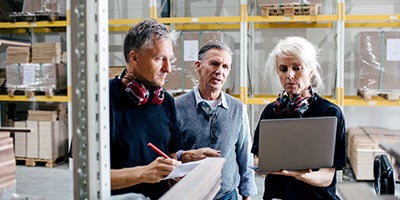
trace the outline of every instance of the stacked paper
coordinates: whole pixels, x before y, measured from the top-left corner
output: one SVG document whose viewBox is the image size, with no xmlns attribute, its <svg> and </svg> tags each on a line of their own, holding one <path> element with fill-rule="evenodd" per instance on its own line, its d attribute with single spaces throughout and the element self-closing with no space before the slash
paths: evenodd
<svg viewBox="0 0 400 200">
<path fill-rule="evenodd" d="M 6 62 L 7 64 L 20 63 L 29 63 L 30 61 L 30 47 L 11 46 L 8 46 L 6 52 Z"/>
<path fill-rule="evenodd" d="M 32 43 L 32 63 L 61 63 L 61 53 L 62 55 L 61 47 L 61 43 L 57 42 L 58 43 Z"/>
</svg>

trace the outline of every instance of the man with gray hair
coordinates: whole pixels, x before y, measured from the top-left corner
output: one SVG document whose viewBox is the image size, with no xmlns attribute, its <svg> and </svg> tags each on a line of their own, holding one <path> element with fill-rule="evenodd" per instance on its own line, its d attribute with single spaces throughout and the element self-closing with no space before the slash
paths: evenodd
<svg viewBox="0 0 400 200">
<path fill-rule="evenodd" d="M 179 132 L 177 128 L 176 111 L 173 97 L 162 88 L 168 75 L 171 71 L 171 63 L 174 58 L 173 45 L 177 36 L 176 32 L 170 30 L 164 25 L 153 19 L 146 19 L 130 29 L 124 40 L 124 54 L 127 64 L 121 75 L 109 81 L 110 101 L 110 147 L 111 169 L 111 195 L 119 195 L 134 193 L 141 194 L 152 199 L 159 199 L 172 185 L 164 179 L 179 162 L 175 160 L 175 152 L 179 149 L 180 139 Z M 149 147 L 147 143 L 151 143 L 170 156 L 161 157 Z"/>
<path fill-rule="evenodd" d="M 222 91 L 224 85 L 231 70 L 232 58 L 233 54 L 229 47 L 224 43 L 219 41 L 212 41 L 204 45 L 198 53 L 198 59 L 195 63 L 195 67 L 199 75 L 199 82 L 198 86 L 188 93 L 176 99 L 177 115 L 178 122 L 182 137 L 182 150 L 178 151 L 177 158 L 183 162 L 198 160 L 208 157 L 221 157 L 225 158 L 225 162 L 222 172 L 222 179 L 221 188 L 215 198 L 219 200 L 233 200 L 238 199 L 238 192 L 245 199 L 249 199 L 258 192 L 254 180 L 254 171 L 249 167 L 253 165 L 253 157 L 250 151 L 251 143 L 248 117 L 244 104 Z"/>
</svg>

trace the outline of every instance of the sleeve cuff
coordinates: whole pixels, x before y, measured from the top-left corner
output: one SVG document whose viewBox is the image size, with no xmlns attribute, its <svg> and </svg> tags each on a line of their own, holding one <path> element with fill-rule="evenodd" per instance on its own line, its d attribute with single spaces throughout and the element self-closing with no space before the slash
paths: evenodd
<svg viewBox="0 0 400 200">
<path fill-rule="evenodd" d="M 181 161 L 183 152 L 184 152 L 184 150 L 180 150 L 176 152 L 177 160 Z"/>
</svg>

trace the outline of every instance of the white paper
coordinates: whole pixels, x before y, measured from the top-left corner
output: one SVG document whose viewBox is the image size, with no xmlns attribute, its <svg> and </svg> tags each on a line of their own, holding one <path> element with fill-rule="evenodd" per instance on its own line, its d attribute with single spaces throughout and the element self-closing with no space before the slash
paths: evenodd
<svg viewBox="0 0 400 200">
<path fill-rule="evenodd" d="M 35 82 L 35 66 L 33 65 L 24 65 L 23 68 L 23 84 L 26 85 L 33 85 Z"/>
<path fill-rule="evenodd" d="M 196 161 L 184 163 L 179 165 L 175 167 L 173 171 L 166 177 L 163 179 L 170 179 L 182 177 L 189 173 L 191 171 L 203 161 L 204 160 L 198 160 L 200 161 Z"/>
<path fill-rule="evenodd" d="M 400 39 L 395 39 L 391 38 L 393 39 L 387 39 L 386 60 L 389 61 L 400 61 Z"/>
<path fill-rule="evenodd" d="M 184 43 L 184 61 L 195 61 L 197 60 L 198 48 L 198 40 L 185 40 Z"/>
</svg>

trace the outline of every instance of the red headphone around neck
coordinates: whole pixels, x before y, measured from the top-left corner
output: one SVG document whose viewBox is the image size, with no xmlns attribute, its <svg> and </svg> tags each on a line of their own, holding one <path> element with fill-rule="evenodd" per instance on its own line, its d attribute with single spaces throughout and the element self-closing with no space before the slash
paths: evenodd
<svg viewBox="0 0 400 200">
<path fill-rule="evenodd" d="M 291 100 L 288 94 L 284 91 L 282 92 L 274 103 L 274 112 L 279 116 L 297 116 L 302 117 L 304 113 L 308 110 L 310 105 L 314 98 L 314 93 L 312 88 L 310 85 L 309 90 L 311 94 L 311 97 L 302 97 L 300 94 L 296 96 Z M 308 101 L 310 100 L 311 102 Z"/>
<path fill-rule="evenodd" d="M 149 89 L 142 83 L 138 82 L 133 74 L 130 73 L 129 74 L 125 68 L 121 75 L 121 79 L 125 79 L 129 80 L 128 84 L 126 84 L 125 92 L 135 104 L 136 105 L 140 106 L 145 105 L 149 102 L 154 105 L 159 105 L 163 102 L 164 98 L 164 89 L 161 87 L 150 87 Z"/>
</svg>

